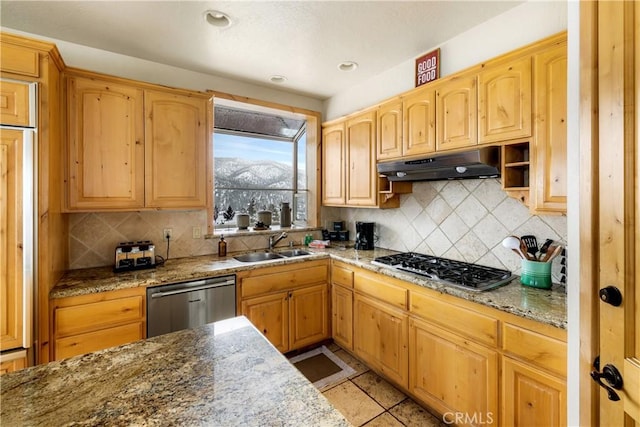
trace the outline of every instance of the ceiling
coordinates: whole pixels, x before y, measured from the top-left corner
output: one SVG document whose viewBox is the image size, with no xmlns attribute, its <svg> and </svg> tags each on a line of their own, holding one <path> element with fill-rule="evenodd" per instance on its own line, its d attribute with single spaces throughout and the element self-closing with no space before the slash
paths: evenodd
<svg viewBox="0 0 640 427">
<path fill-rule="evenodd" d="M 250 82 L 321 99 L 325 99 L 408 60 L 414 59 L 455 36 L 523 2 L 502 0 L 491 1 L 235 1 L 23 1 L 1 0 L 0 20 L 4 30 L 14 29 L 195 71 Z M 226 28 L 213 27 L 204 20 L 204 12 L 212 9 L 226 13 L 234 23 Z M 354 61 L 359 64 L 355 71 L 338 71 L 338 64 L 345 61 Z M 272 75 L 284 75 L 287 79 L 280 84 L 269 81 Z"/>
</svg>

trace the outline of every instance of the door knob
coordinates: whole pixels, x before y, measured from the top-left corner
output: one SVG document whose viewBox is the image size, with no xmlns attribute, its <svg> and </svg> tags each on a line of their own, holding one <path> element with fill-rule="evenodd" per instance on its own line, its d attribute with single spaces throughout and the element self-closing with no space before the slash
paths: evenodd
<svg viewBox="0 0 640 427">
<path fill-rule="evenodd" d="M 612 305 L 616 307 L 621 305 L 622 301 L 622 295 L 619 289 L 613 286 L 608 286 L 599 290 L 599 295 L 600 299 L 604 302 Z"/>
<path fill-rule="evenodd" d="M 620 390 L 623 385 L 623 380 L 621 374 L 615 366 L 610 364 L 605 365 L 601 372 L 599 372 L 600 364 L 598 355 L 594 361 L 593 366 L 594 370 L 590 374 L 593 380 L 607 391 L 608 399 L 612 401 L 619 401 L 620 399 L 619 395 L 613 390 L 615 389 Z M 609 385 L 605 384 L 602 380 L 603 378 Z"/>
</svg>

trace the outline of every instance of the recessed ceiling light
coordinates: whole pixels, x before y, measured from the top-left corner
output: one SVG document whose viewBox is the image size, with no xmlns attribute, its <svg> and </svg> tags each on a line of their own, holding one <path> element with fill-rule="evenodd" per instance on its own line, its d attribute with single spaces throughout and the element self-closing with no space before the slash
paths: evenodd
<svg viewBox="0 0 640 427">
<path fill-rule="evenodd" d="M 230 17 L 226 14 L 222 12 L 215 10 L 206 10 L 203 15 L 206 22 L 213 26 L 223 28 L 231 26 L 232 22 Z"/>
<path fill-rule="evenodd" d="M 338 67 L 339 70 L 347 72 L 356 70 L 358 68 L 358 64 L 356 62 L 350 61 L 346 61 L 339 64 Z"/>
<path fill-rule="evenodd" d="M 274 75 L 270 77 L 270 81 L 274 83 L 280 84 L 285 82 L 288 79 L 284 76 L 280 75 Z"/>
</svg>

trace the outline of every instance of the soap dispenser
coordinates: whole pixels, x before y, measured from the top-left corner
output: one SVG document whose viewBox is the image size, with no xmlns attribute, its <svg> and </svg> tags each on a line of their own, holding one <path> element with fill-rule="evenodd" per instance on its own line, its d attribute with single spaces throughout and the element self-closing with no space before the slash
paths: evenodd
<svg viewBox="0 0 640 427">
<path fill-rule="evenodd" d="M 223 235 L 221 235 L 218 245 L 218 256 L 221 257 L 226 257 L 227 251 L 227 244 L 225 240 Z"/>
</svg>

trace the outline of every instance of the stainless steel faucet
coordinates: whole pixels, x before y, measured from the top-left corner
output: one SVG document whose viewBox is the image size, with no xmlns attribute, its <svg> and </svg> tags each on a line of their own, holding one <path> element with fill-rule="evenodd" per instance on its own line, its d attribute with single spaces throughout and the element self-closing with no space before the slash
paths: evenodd
<svg viewBox="0 0 640 427">
<path fill-rule="evenodd" d="M 287 233 L 286 232 L 282 232 L 279 236 L 277 235 L 273 235 L 269 236 L 269 251 L 271 251 L 279 241 L 287 237 Z"/>
</svg>

